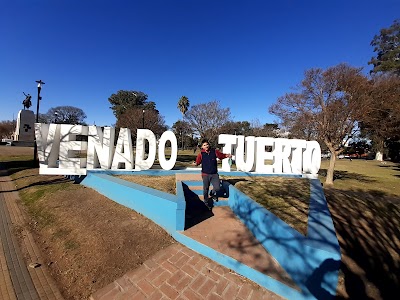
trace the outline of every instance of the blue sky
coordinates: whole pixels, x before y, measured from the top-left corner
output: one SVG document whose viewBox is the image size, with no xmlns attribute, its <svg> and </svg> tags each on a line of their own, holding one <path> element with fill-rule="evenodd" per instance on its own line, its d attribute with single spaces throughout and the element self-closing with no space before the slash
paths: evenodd
<svg viewBox="0 0 400 300">
<path fill-rule="evenodd" d="M 36 79 L 46 82 L 41 91 L 40 114 L 52 107 L 69 105 L 81 108 L 87 115 L 87 124 L 112 125 L 116 122 L 107 99 L 119 90 L 136 90 L 146 93 L 170 126 L 181 117 L 176 103 L 183 94 L 189 98 L 191 105 L 218 100 L 222 107 L 229 107 L 235 121 L 258 120 L 262 123 L 273 122 L 276 118 L 268 114 L 268 107 L 302 80 L 305 70 L 316 67 L 326 68 L 342 62 L 369 70 L 368 62 L 374 54 L 370 42 L 381 28 L 388 27 L 400 16 L 400 0 L 339 0 L 335 1 L 287 0 L 273 1 L 199 0 L 95 1 L 14 0 L 1 2 L 0 19 L 0 120 L 11 120 L 22 108 L 23 92 L 32 94 L 32 110 L 36 111 L 37 96 Z"/>
</svg>

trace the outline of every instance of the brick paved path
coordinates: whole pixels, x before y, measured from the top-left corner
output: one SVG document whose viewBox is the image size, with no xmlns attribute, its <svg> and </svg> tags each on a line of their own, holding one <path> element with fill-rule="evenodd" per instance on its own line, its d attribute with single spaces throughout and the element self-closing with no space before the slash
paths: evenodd
<svg viewBox="0 0 400 300">
<path fill-rule="evenodd" d="M 159 252 L 137 269 L 127 273 L 122 277 L 95 293 L 89 298 L 93 300 L 136 299 L 185 299 L 189 300 L 200 299 L 241 299 L 245 300 L 278 299 L 282 299 L 281 297 L 271 292 L 240 276 L 226 268 L 177 243 Z"/>
<path fill-rule="evenodd" d="M 5 172 L 0 170 L 0 300 L 6 300 L 21 299 L 25 300 L 34 299 L 63 299 L 53 280 L 50 276 L 44 264 L 36 268 L 29 268 L 23 257 L 25 256 L 29 262 L 41 264 L 40 253 L 34 242 L 32 235 L 22 230 L 21 235 L 23 248 L 27 251 L 23 254 L 12 231 L 17 227 L 24 225 L 24 218 L 16 203 L 19 196 L 11 179 Z"/>
</svg>

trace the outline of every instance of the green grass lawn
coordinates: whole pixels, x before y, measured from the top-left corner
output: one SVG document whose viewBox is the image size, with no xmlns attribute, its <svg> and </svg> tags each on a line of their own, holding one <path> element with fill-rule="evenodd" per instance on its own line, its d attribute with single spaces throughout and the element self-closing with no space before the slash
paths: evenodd
<svg viewBox="0 0 400 300">
<path fill-rule="evenodd" d="M 334 188 L 343 190 L 354 189 L 358 189 L 366 191 L 372 191 L 370 190 L 380 191 L 384 193 L 400 196 L 400 168 L 399 164 L 388 162 L 379 162 L 374 160 L 354 159 L 351 161 L 348 159 L 341 159 L 336 161 L 334 177 Z M 330 160 L 322 160 L 319 176 L 321 182 L 324 182 L 327 168 Z"/>
</svg>

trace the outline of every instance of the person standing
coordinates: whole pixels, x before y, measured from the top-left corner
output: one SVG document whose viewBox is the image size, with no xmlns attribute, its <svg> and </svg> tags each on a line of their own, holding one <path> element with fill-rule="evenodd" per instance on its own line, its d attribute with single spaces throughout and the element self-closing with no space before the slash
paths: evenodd
<svg viewBox="0 0 400 300">
<path fill-rule="evenodd" d="M 201 152 L 197 155 L 196 160 L 194 163 L 197 166 L 201 164 L 202 166 L 202 172 L 201 170 L 203 185 L 203 190 L 204 202 L 207 207 L 211 210 L 211 206 L 209 204 L 209 191 L 210 183 L 214 186 L 210 193 L 211 197 L 214 201 L 218 201 L 217 194 L 220 189 L 220 181 L 217 166 L 217 158 L 222 160 L 223 159 L 232 157 L 232 154 L 226 154 L 222 153 L 218 150 L 210 147 L 210 145 L 207 139 L 203 139 L 201 145 Z"/>
</svg>

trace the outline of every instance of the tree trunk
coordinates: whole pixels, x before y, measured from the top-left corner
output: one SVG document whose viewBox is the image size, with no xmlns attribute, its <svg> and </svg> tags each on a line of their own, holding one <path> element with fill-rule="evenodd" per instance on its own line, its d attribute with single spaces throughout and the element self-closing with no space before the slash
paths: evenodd
<svg viewBox="0 0 400 300">
<path fill-rule="evenodd" d="M 329 166 L 327 170 L 327 172 L 325 184 L 329 185 L 333 185 L 334 170 L 336 159 L 336 154 L 334 150 L 332 153 L 331 151 L 331 158 L 330 156 Z"/>
</svg>

